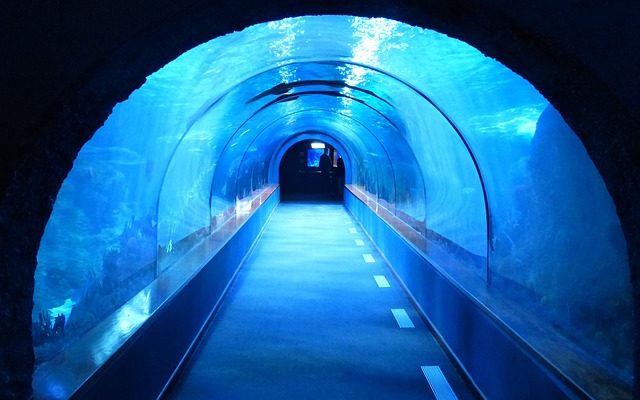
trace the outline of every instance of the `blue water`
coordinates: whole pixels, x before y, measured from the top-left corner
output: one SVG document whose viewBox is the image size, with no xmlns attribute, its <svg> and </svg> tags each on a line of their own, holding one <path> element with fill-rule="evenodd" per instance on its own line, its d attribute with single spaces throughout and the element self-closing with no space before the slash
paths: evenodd
<svg viewBox="0 0 640 400">
<path fill-rule="evenodd" d="M 196 243 L 234 215 L 240 205 L 267 184 L 277 181 L 277 153 L 298 134 L 323 134 L 340 143 L 349 166 L 348 180 L 422 233 L 429 232 L 479 262 L 467 264 L 484 287 L 540 319 L 550 339 L 565 338 L 618 378 L 629 381 L 631 374 L 631 293 L 625 242 L 611 197 L 579 140 L 545 98 L 523 78 L 464 43 L 438 33 L 384 19 L 324 16 L 295 18 L 259 25 L 210 41 L 188 51 L 152 75 L 127 100 L 115 106 L 110 117 L 81 150 L 58 195 L 39 250 L 33 313 L 38 361 L 45 362 L 124 303 Z M 39 314 L 71 302 L 64 336 L 39 334 Z M 526 339 L 528 331 L 517 332 Z M 498 314 L 507 308 L 495 307 Z"/>
</svg>

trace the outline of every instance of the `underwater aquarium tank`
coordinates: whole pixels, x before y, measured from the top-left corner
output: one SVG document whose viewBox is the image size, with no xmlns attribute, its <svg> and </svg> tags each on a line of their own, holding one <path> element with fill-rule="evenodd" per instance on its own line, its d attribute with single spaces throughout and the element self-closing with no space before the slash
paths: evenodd
<svg viewBox="0 0 640 400">
<path fill-rule="evenodd" d="M 309 148 L 307 151 L 307 167 L 319 167 L 320 165 L 320 160 L 321 156 L 325 153 L 323 148 Z"/>
<path fill-rule="evenodd" d="M 154 313 L 153 292 L 144 291 L 179 265 L 184 256 L 245 212 L 247 206 L 264 191 L 278 184 L 278 167 L 283 151 L 297 139 L 321 133 L 337 143 L 349 170 L 346 184 L 407 226 L 427 242 L 422 255 L 436 261 L 439 269 L 559 371 L 596 398 L 601 394 L 591 381 L 592 374 L 630 389 L 632 372 L 632 308 L 626 245 L 614 204 L 601 178 L 579 139 L 551 104 L 525 79 L 467 44 L 433 31 L 389 20 L 341 16 L 316 16 L 287 19 L 258 25 L 210 41 L 188 51 L 153 74 L 127 100 L 115 106 L 109 118 L 81 150 L 58 195 L 38 252 L 33 315 L 33 336 L 37 365 L 34 387 L 37 397 L 56 398 L 46 371 L 68 368 L 65 352 L 82 345 L 97 367 L 107 358 L 93 354 L 89 338 L 99 330 L 120 329 L 119 335 L 129 334 Z M 317 166 L 323 149 L 309 149 L 307 165 Z M 117 324 L 107 326 L 103 321 L 116 318 Z"/>
</svg>

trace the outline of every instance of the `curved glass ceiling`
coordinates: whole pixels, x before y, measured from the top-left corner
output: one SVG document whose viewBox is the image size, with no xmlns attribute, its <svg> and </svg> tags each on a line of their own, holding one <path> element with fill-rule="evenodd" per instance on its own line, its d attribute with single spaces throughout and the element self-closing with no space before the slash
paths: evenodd
<svg viewBox="0 0 640 400">
<path fill-rule="evenodd" d="M 115 106 L 112 115 L 80 152 L 58 196 L 39 251 L 33 322 L 42 329 L 50 315 L 64 309 L 69 341 L 87 331 L 165 271 L 201 238 L 217 230 L 260 190 L 277 183 L 277 164 L 294 137 L 327 137 L 340 145 L 348 162 L 347 185 L 369 197 L 428 241 L 425 255 L 437 261 L 441 269 L 570 376 L 572 364 L 536 344 L 546 342 L 526 327 L 515 327 L 504 305 L 513 304 L 545 322 L 544 334 L 573 344 L 582 358 L 628 385 L 630 380 L 631 306 L 625 243 L 614 206 L 599 175 L 578 139 L 550 104 L 523 78 L 466 44 L 436 32 L 389 20 L 339 16 L 298 17 L 259 25 L 209 41 L 185 53 L 149 77 L 126 101 Z M 49 337 L 36 337 L 36 351 L 40 360 L 51 360 L 57 353 Z M 615 320 L 602 325 L 606 315 L 616 315 Z"/>
</svg>

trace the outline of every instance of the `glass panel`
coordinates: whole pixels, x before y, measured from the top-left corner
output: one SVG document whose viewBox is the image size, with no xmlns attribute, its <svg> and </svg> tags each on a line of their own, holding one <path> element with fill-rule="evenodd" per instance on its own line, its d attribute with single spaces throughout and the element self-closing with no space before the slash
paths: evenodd
<svg viewBox="0 0 640 400">
<path fill-rule="evenodd" d="M 511 194 L 503 201 L 510 201 L 508 220 L 497 223 L 496 242 L 492 266 L 492 282 L 502 295 L 515 300 L 538 317 L 547 321 L 553 329 L 585 350 L 589 359 L 595 356 L 611 360 L 609 367 L 621 376 L 627 375 L 632 366 L 632 354 L 628 351 L 632 338 L 630 286 L 628 276 L 625 242 L 613 203 L 598 173 L 579 140 L 555 110 L 549 106 L 542 114 L 536 125 L 535 135 L 524 145 L 520 146 L 518 169 L 505 178 L 510 179 Z"/>
<path fill-rule="evenodd" d="M 173 264 L 210 233 L 210 209 L 209 205 L 211 182 L 219 150 L 220 141 L 224 139 L 224 135 L 215 135 L 215 127 L 206 115 L 198 121 L 183 138 L 176 150 L 166 171 L 158 202 L 158 271 L 162 272 Z"/>
<path fill-rule="evenodd" d="M 135 118 L 125 113 L 120 113 L 100 129 L 82 149 L 60 191 L 39 248 L 35 284 L 33 316 L 34 325 L 33 334 L 35 350 L 38 363 L 50 360 L 69 344 L 73 342 L 153 280 L 155 275 L 156 223 L 155 203 L 164 165 L 163 155 L 168 154 L 156 148 L 157 142 L 129 133 L 153 126 L 153 122 L 144 118 Z M 144 111 L 145 107 L 138 96 L 132 96 L 131 103 L 135 113 Z"/>
</svg>

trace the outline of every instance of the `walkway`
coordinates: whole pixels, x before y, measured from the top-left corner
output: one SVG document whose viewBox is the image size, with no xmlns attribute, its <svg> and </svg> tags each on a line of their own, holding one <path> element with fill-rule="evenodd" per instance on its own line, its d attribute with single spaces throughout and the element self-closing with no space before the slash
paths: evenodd
<svg viewBox="0 0 640 400">
<path fill-rule="evenodd" d="M 276 208 L 261 238 L 241 269 L 203 340 L 168 397 L 176 399 L 436 399 L 420 366 L 439 366 L 459 399 L 469 399 L 473 397 L 410 303 L 389 269 L 361 229 L 352 220 L 341 204 L 283 203 Z"/>
</svg>

